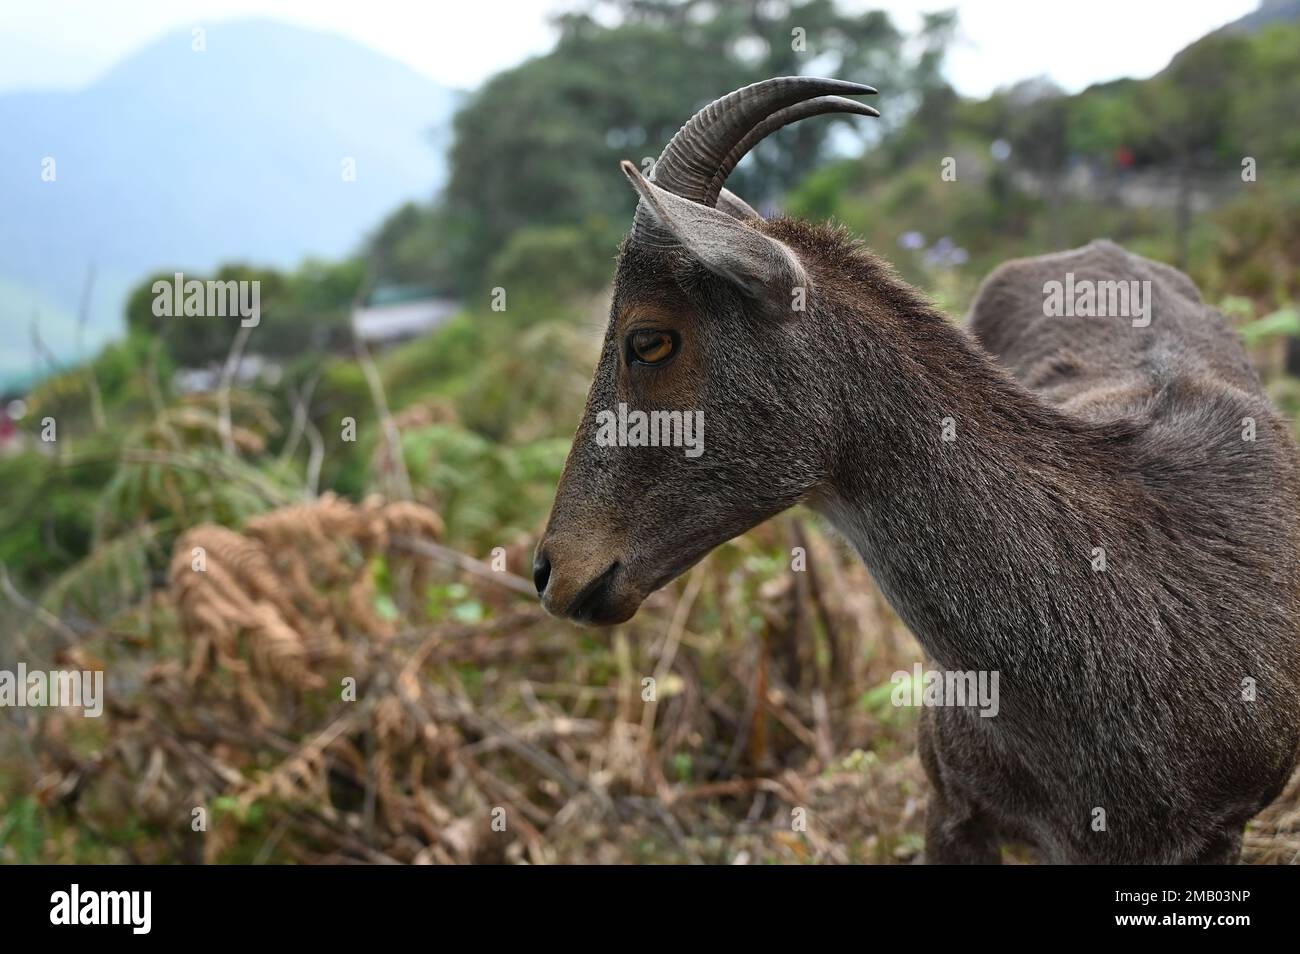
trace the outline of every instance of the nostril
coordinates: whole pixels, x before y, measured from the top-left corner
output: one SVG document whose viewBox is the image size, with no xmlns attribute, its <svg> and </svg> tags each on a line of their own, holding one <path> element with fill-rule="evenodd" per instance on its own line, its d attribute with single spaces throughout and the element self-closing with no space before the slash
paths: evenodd
<svg viewBox="0 0 1300 954">
<path fill-rule="evenodd" d="M 545 591 L 551 571 L 551 565 L 549 559 L 543 551 L 539 550 L 535 558 L 533 569 L 533 578 L 538 595 L 541 596 Z"/>
</svg>

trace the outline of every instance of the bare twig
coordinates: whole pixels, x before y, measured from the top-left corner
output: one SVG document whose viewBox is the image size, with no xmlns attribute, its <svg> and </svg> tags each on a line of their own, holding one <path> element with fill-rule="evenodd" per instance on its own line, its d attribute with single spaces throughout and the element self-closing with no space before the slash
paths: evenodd
<svg viewBox="0 0 1300 954">
<path fill-rule="evenodd" d="M 656 686 L 662 686 L 671 671 L 686 622 L 704 581 L 705 573 L 698 565 L 689 576 L 685 590 L 675 609 L 668 628 L 663 648 L 654 675 Z M 653 748 L 653 731 L 658 705 L 658 691 L 642 710 L 641 729 L 642 742 L 648 761 Z"/>
<path fill-rule="evenodd" d="M 401 435 L 390 410 L 379 372 L 362 338 L 358 336 L 354 338 L 356 353 L 366 378 L 376 410 L 379 415 L 386 448 L 387 457 L 398 485 L 398 490 L 403 499 L 413 499 L 413 492 L 401 445 Z"/>
<path fill-rule="evenodd" d="M 145 379 L 152 410 L 156 416 L 162 414 L 163 408 L 162 390 L 158 372 L 158 357 L 163 346 L 161 339 L 155 339 L 150 346 L 148 362 L 145 372 Z"/>
<path fill-rule="evenodd" d="M 294 409 L 290 432 L 280 453 L 280 461 L 288 461 L 293 457 L 306 425 L 312 397 L 320 377 L 319 369 L 310 377 L 301 393 L 295 388 L 290 387 L 290 396 L 294 403 Z"/>
<path fill-rule="evenodd" d="M 390 543 L 398 548 L 421 554 L 456 566 L 461 569 L 495 582 L 510 589 L 535 597 L 536 589 L 532 583 L 507 571 L 496 571 L 488 564 L 455 550 L 425 539 L 406 537 L 394 537 Z"/>
<path fill-rule="evenodd" d="M 307 469 L 305 489 L 309 497 L 315 498 L 318 493 L 320 475 L 324 454 L 324 446 L 322 437 L 314 422 L 307 420 L 306 425 L 306 431 L 311 449 Z"/>
<path fill-rule="evenodd" d="M 67 645 L 75 645 L 80 642 L 78 635 L 60 618 L 39 605 L 28 600 L 14 585 L 4 564 L 0 564 L 0 589 L 17 606 L 34 617 L 47 627 L 62 636 Z M 30 656 L 32 648 L 18 630 L 14 636 L 22 641 L 24 653 Z"/>
<path fill-rule="evenodd" d="M 61 370 L 60 364 L 54 355 L 46 345 L 40 331 L 40 315 L 38 311 L 34 312 L 30 327 L 31 341 L 35 355 L 43 357 L 53 374 Z"/>
<path fill-rule="evenodd" d="M 84 334 L 89 315 L 90 303 L 95 281 L 95 267 L 93 263 L 88 266 L 77 318 L 77 342 L 78 360 L 83 362 L 84 372 L 91 398 L 92 418 L 96 431 L 102 431 L 105 426 L 105 420 L 102 395 L 95 372 L 93 362 L 84 362 Z"/>
<path fill-rule="evenodd" d="M 218 392 L 219 428 L 223 448 L 227 454 L 234 456 L 237 450 L 232 435 L 230 396 L 232 384 L 240 366 L 244 349 L 255 325 L 241 323 L 240 327 L 234 338 L 220 377 Z"/>
</svg>

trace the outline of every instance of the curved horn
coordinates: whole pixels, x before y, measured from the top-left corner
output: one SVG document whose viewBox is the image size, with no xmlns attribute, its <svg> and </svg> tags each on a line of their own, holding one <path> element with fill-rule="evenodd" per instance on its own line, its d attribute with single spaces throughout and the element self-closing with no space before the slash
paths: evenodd
<svg viewBox="0 0 1300 954">
<path fill-rule="evenodd" d="M 868 86 L 839 80 L 794 76 L 765 80 L 729 93 L 701 109 L 672 138 L 655 164 L 651 177 L 656 184 L 686 199 L 711 206 L 719 193 L 709 191 L 713 176 L 732 149 L 758 124 L 776 112 L 815 97 L 839 94 L 873 94 L 875 90 Z M 654 230 L 653 217 L 643 204 L 638 204 L 637 230 Z"/>
<path fill-rule="evenodd" d="M 704 204 L 714 206 L 727 179 L 738 163 L 763 139 L 785 126 L 809 117 L 831 113 L 848 113 L 878 118 L 880 113 L 869 105 L 838 96 L 824 96 L 797 104 L 778 111 L 762 121 L 752 129 L 726 154 L 707 187 Z"/>
</svg>

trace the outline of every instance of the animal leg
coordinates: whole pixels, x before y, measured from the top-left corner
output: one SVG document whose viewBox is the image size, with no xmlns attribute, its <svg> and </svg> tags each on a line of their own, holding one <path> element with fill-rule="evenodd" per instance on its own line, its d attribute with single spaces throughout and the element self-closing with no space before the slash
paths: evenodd
<svg viewBox="0 0 1300 954">
<path fill-rule="evenodd" d="M 998 833 L 987 814 L 946 784 L 942 774 L 940 759 L 934 743 L 934 729 L 928 710 L 924 710 L 919 728 L 918 745 L 920 758 L 931 784 L 932 792 L 927 810 L 924 857 L 926 864 L 1001 864 L 1001 858 Z"/>
<path fill-rule="evenodd" d="M 944 797 L 936 791 L 932 796 L 927 812 L 924 856 L 927 864 L 1001 864 L 1001 857 L 998 836 L 993 826 L 983 813 L 969 804 L 954 804 L 952 799 Z"/>
</svg>

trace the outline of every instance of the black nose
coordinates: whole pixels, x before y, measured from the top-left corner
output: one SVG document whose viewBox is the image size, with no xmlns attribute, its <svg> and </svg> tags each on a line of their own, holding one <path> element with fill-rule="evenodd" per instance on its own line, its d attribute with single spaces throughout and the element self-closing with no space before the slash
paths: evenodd
<svg viewBox="0 0 1300 954">
<path fill-rule="evenodd" d="M 551 573 L 551 564 L 543 550 L 539 549 L 535 557 L 533 569 L 533 578 L 539 597 L 544 593 Z"/>
</svg>

